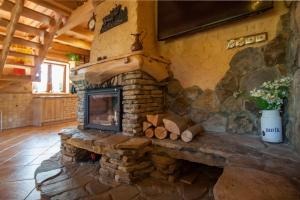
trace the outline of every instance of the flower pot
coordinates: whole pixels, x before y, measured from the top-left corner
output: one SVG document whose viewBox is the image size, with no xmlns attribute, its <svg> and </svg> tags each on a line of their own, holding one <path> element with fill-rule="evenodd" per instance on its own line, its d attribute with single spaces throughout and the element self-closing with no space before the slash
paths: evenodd
<svg viewBox="0 0 300 200">
<path fill-rule="evenodd" d="M 276 143 L 280 143 L 283 141 L 282 130 L 282 124 L 281 117 L 279 112 L 281 112 L 278 110 L 264 110 L 262 111 L 261 124 L 261 128 L 262 140 L 267 142 Z"/>
</svg>

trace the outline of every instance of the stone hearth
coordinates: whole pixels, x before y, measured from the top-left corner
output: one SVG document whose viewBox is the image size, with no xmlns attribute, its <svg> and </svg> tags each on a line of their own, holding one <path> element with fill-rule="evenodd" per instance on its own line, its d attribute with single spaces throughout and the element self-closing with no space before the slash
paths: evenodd
<svg viewBox="0 0 300 200">
<path fill-rule="evenodd" d="M 41 192 L 42 199 L 51 199 L 62 200 L 71 199 L 100 200 L 154 200 L 166 200 L 171 199 L 175 200 L 180 199 L 194 199 L 213 200 L 213 186 L 217 180 L 221 170 L 215 169 L 209 171 L 203 166 L 198 168 L 203 172 L 201 176 L 196 179 L 193 185 L 178 182 L 171 184 L 163 180 L 159 180 L 155 178 L 148 177 L 132 185 L 119 185 L 112 187 L 99 182 L 99 175 L 97 172 L 99 169 L 99 164 L 83 163 L 82 164 L 63 162 L 59 161 L 60 157 L 59 154 L 43 162 L 36 172 L 36 181 Z"/>
<path fill-rule="evenodd" d="M 147 152 L 151 154 L 164 154 L 176 159 L 181 159 L 189 161 L 218 167 L 235 166 L 253 168 L 289 177 L 294 179 L 300 183 L 300 173 L 298 169 L 300 166 L 300 156 L 296 153 L 287 144 L 271 144 L 262 142 L 257 136 L 242 136 L 223 133 L 213 133 L 205 134 L 189 143 L 178 141 L 153 139 L 149 139 L 144 137 L 130 137 L 121 135 L 97 133 L 94 131 L 89 131 L 74 129 L 66 129 L 60 132 L 62 143 L 62 157 L 69 157 L 64 160 L 71 161 L 75 159 L 76 153 L 72 155 L 65 153 L 64 149 L 71 147 L 77 149 L 84 149 L 97 154 L 108 154 L 112 157 L 121 157 L 131 151 L 131 155 L 144 154 Z"/>
<path fill-rule="evenodd" d="M 41 188 L 42 194 L 45 198 L 63 199 L 69 196 L 84 197 L 99 199 L 117 199 L 113 191 L 123 188 L 129 192 L 133 191 L 134 195 L 123 199 L 132 199 L 137 196 L 141 199 L 150 199 L 144 192 L 151 185 L 152 190 L 158 190 L 155 185 L 180 188 L 176 191 L 183 191 L 181 187 L 187 187 L 189 191 L 196 187 L 197 191 L 193 195 L 203 195 L 203 199 L 222 199 L 230 193 L 230 199 L 239 199 L 243 188 L 251 187 L 255 193 L 246 195 L 251 199 L 263 196 L 271 196 L 278 200 L 285 196 L 289 199 L 295 199 L 299 198 L 300 178 L 299 168 L 300 164 L 300 156 L 285 144 L 274 145 L 261 142 L 257 136 L 243 136 L 228 134 L 211 133 L 202 135 L 190 143 L 178 141 L 151 139 L 140 137 L 129 137 L 124 135 L 106 134 L 98 132 L 75 129 L 66 129 L 60 132 L 62 143 L 62 150 L 60 155 L 42 163 L 41 167 L 36 172 L 36 184 Z M 183 159 L 191 162 L 224 168 L 225 172 L 217 182 L 212 184 L 206 183 L 205 192 L 201 192 L 204 182 L 200 188 L 197 182 L 192 185 L 184 186 L 175 179 L 171 180 L 155 176 L 155 169 L 159 169 L 156 162 L 162 155 L 164 162 L 174 163 L 174 159 L 179 161 Z M 92 152 L 102 155 L 100 161 L 93 164 L 73 162 L 84 151 Z M 182 197 L 182 192 L 172 194 L 169 190 L 162 194 L 164 198 L 158 196 L 153 199 L 191 199 Z M 277 188 L 277 180 L 287 187 L 282 187 L 282 191 L 270 192 Z M 242 176 L 234 176 L 237 173 L 245 174 Z M 211 189 L 215 184 L 213 196 Z M 206 176 L 201 173 L 201 179 Z M 209 169 L 203 170 L 208 173 Z M 232 179 L 234 182 L 228 181 Z"/>
<path fill-rule="evenodd" d="M 247 99 L 233 97 L 236 92 L 248 92 L 266 81 L 289 75 L 299 79 L 299 62 L 299 33 L 290 31 L 297 29 L 292 18 L 296 11 L 281 16 L 276 37 L 270 41 L 253 47 L 243 48 L 232 56 L 227 71 L 220 77 L 214 88 L 204 90 L 201 85 L 184 88 L 179 77 L 173 76 L 169 66 L 170 62 L 162 57 L 157 56 L 155 34 L 149 34 L 145 39 L 144 50 L 122 55 L 120 54 L 130 51 L 129 30 L 121 29 L 113 35 L 106 33 L 96 36 L 91 53 L 92 62 L 73 69 L 71 78 L 78 92 L 78 129 L 66 129 L 61 131 L 61 153 L 43 163 L 36 172 L 36 182 L 44 198 L 61 199 L 102 199 L 106 200 L 147 199 L 182 199 L 186 200 L 199 199 L 233 200 L 248 199 L 300 199 L 300 156 L 290 144 L 270 144 L 262 142 L 258 135 L 260 128 L 258 109 Z M 112 88 L 119 86 L 122 90 L 122 131 L 115 133 L 84 129 L 85 106 L 86 92 L 90 89 Z M 180 116 L 190 125 L 202 125 L 205 131 L 188 143 L 179 140 L 142 138 L 142 124 L 146 115 L 172 111 Z M 296 97 L 284 106 L 283 123 L 286 135 L 286 141 L 297 145 L 299 138 L 297 120 L 300 116 Z M 138 32 L 153 30 L 154 24 L 140 23 L 144 20 L 142 7 L 147 10 L 152 8 L 140 6 L 142 1 L 135 2 L 127 7 L 134 8 L 137 21 L 132 20 L 126 25 L 133 25 L 130 29 Z M 185 167 L 184 162 L 196 164 L 204 169 L 195 183 L 188 186 L 182 185 L 178 180 Z M 97 157 L 101 159 L 92 163 L 81 163 L 83 157 Z M 293 84 L 293 93 L 299 96 L 298 79 Z M 207 176 L 211 176 L 213 181 L 197 182 L 201 179 L 206 180 Z M 174 67 L 186 67 L 184 63 L 174 63 Z M 117 44 L 111 37 L 123 38 Z M 186 68 L 186 70 L 198 70 L 195 68 Z M 209 175 L 210 170 L 215 171 Z M 99 58 L 103 59 L 95 62 Z"/>
</svg>

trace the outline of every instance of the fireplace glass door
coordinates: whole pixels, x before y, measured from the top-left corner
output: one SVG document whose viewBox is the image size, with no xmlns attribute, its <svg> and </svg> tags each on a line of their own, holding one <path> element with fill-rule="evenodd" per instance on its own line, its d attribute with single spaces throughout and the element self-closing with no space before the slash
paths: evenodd
<svg viewBox="0 0 300 200">
<path fill-rule="evenodd" d="M 86 97 L 86 107 L 85 128 L 91 128 L 98 129 L 108 131 L 121 131 L 120 112 L 121 102 L 120 98 L 121 98 L 120 92 L 121 92 L 119 88 L 112 88 L 110 89 L 103 89 L 88 91 Z"/>
</svg>

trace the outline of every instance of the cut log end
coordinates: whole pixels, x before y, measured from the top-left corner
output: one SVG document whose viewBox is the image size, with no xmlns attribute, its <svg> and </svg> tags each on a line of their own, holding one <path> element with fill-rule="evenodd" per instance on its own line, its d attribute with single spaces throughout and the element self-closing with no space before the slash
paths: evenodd
<svg viewBox="0 0 300 200">
<path fill-rule="evenodd" d="M 174 114 L 166 116 L 163 120 L 164 125 L 167 130 L 172 133 L 177 133 L 175 134 L 180 135 L 182 131 L 184 131 L 188 126 L 186 120 L 184 118 Z"/>
<path fill-rule="evenodd" d="M 145 133 L 145 136 L 149 138 L 153 138 L 154 136 L 154 129 L 153 128 L 150 128 L 146 129 L 144 133 Z"/>
<path fill-rule="evenodd" d="M 197 124 L 198 125 L 195 125 L 191 127 L 190 127 L 184 131 L 181 135 L 181 139 L 185 142 L 191 142 L 195 136 L 196 136 L 203 132 L 204 129 L 203 128 L 201 125 Z"/>
<path fill-rule="evenodd" d="M 168 132 L 164 127 L 160 126 L 158 127 L 156 127 L 154 131 L 155 137 L 159 139 L 163 139 L 167 138 L 168 134 Z"/>
<path fill-rule="evenodd" d="M 162 119 L 163 121 L 163 117 L 166 115 L 164 114 L 158 114 L 154 115 L 146 115 L 147 121 L 151 123 L 154 127 L 157 127 L 163 124 Z"/>
<path fill-rule="evenodd" d="M 170 133 L 170 139 L 173 140 L 177 140 L 179 137 L 179 135 L 175 133 Z"/>
<path fill-rule="evenodd" d="M 143 123 L 143 132 L 147 131 L 146 130 L 152 126 L 153 125 L 149 122 L 145 121 Z"/>
</svg>

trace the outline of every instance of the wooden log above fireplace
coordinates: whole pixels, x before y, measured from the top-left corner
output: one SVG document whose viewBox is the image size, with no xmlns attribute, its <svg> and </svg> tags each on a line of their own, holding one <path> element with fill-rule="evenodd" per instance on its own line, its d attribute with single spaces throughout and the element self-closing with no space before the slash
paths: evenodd
<svg viewBox="0 0 300 200">
<path fill-rule="evenodd" d="M 71 78 L 73 82 L 74 81 L 85 80 L 92 84 L 98 84 L 104 82 L 109 79 L 119 74 L 132 71 L 139 70 L 147 73 L 151 76 L 157 81 L 159 82 L 169 77 L 167 67 L 170 63 L 170 62 L 160 57 L 151 56 L 147 55 L 142 51 L 138 51 L 132 53 L 120 56 L 109 58 L 99 61 L 93 63 L 89 63 L 79 66 L 73 70 Z"/>
</svg>

